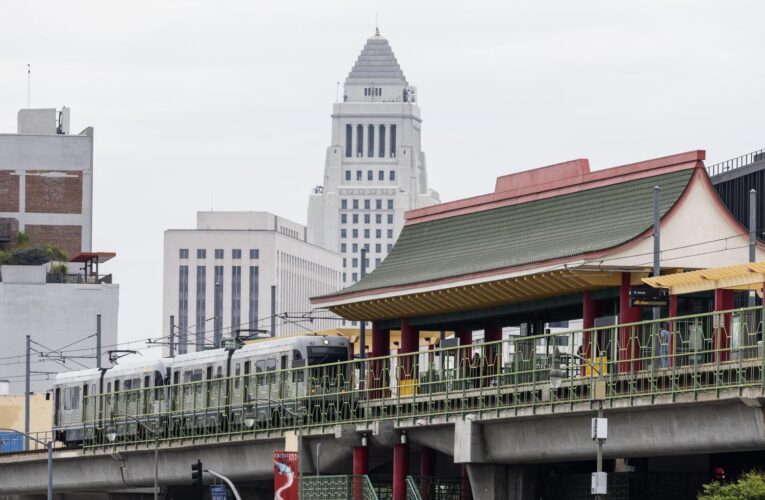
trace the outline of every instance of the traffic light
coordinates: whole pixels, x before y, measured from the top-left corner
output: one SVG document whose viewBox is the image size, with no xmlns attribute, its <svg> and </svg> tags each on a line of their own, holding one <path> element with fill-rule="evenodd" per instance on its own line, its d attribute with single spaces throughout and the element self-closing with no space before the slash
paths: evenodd
<svg viewBox="0 0 765 500">
<path fill-rule="evenodd" d="M 203 472 L 202 463 L 199 459 L 196 464 L 192 464 L 191 469 L 192 467 L 192 480 L 198 488 L 203 488 Z"/>
</svg>

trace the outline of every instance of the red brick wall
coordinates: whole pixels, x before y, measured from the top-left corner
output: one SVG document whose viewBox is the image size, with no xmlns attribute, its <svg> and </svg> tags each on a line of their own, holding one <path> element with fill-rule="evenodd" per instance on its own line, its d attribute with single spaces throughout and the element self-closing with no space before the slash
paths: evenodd
<svg viewBox="0 0 765 500">
<path fill-rule="evenodd" d="M 82 232 L 82 227 L 78 225 L 35 225 L 25 224 L 25 231 L 29 236 L 31 245 L 53 244 L 58 246 L 71 258 L 81 252 Z"/>
<path fill-rule="evenodd" d="M 0 173 L 0 212 L 19 212 L 19 176 L 11 173 L 14 171 L 6 170 L 2 170 Z"/>
<path fill-rule="evenodd" d="M 0 250 L 8 250 L 14 247 L 16 243 L 17 239 L 17 235 L 19 226 L 18 224 L 18 220 L 13 218 L 0 218 L 0 223 L 4 226 L 6 222 L 10 222 L 10 242 L 4 242 L 0 241 Z"/>
<path fill-rule="evenodd" d="M 83 176 L 81 171 L 50 171 L 38 170 L 36 171 L 28 171 L 26 176 L 25 207 L 27 213 L 57 213 L 78 214 L 82 211 Z"/>
</svg>

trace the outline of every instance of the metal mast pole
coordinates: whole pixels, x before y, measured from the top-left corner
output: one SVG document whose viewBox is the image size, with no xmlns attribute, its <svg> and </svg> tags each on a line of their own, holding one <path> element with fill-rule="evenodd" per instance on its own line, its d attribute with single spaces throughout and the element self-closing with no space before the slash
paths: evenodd
<svg viewBox="0 0 765 500">
<path fill-rule="evenodd" d="M 96 343 L 96 364 L 98 369 L 101 369 L 102 365 L 102 359 L 101 350 L 102 346 L 101 325 L 101 314 L 97 314 L 96 321 L 97 319 Z"/>
<path fill-rule="evenodd" d="M 366 358 L 366 327 L 365 322 L 363 319 L 360 323 L 360 342 L 359 355 L 361 359 Z M 361 279 L 364 279 L 366 272 L 366 249 L 362 246 L 361 252 L 360 275 Z M 363 374 L 362 377 L 363 380 Z"/>
<path fill-rule="evenodd" d="M 654 186 L 654 212 L 653 263 L 653 277 L 659 277 L 661 272 L 660 267 L 660 186 Z M 657 321 L 660 317 L 660 307 L 653 307 L 653 319 Z"/>
<path fill-rule="evenodd" d="M 25 451 L 29 451 L 30 413 L 30 370 L 31 342 L 31 336 L 26 334 L 26 350 L 25 383 L 25 448 L 24 446 Z"/>
<path fill-rule="evenodd" d="M 46 445 L 47 451 L 47 500 L 53 500 L 53 480 L 52 457 L 53 445 L 52 441 L 47 441 Z"/>
<path fill-rule="evenodd" d="M 174 358 L 174 328 L 175 328 L 174 321 L 174 317 L 172 314 L 170 317 L 169 323 L 170 327 L 169 334 L 169 356 L 170 358 Z"/>
<path fill-rule="evenodd" d="M 756 199 L 756 189 L 751 189 L 749 193 L 749 262 L 755 262 L 756 256 L 756 226 L 757 216 Z M 749 294 L 748 305 L 751 307 L 755 305 L 755 299 L 756 295 L 754 291 L 750 291 Z"/>
<path fill-rule="evenodd" d="M 271 288 L 271 337 L 275 337 L 276 323 L 276 287 L 274 284 Z"/>
</svg>

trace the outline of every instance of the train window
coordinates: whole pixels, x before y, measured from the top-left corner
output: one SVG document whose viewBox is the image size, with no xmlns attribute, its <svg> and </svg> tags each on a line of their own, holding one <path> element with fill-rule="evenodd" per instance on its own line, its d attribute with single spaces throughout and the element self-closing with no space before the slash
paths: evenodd
<svg viewBox="0 0 765 500">
<path fill-rule="evenodd" d="M 213 377 L 213 368 L 212 366 L 208 366 L 206 372 L 206 378 L 207 380 L 211 380 Z"/>
<path fill-rule="evenodd" d="M 184 393 L 186 397 L 189 397 L 191 393 L 191 388 L 192 374 L 192 370 L 188 370 L 183 373 Z"/>
<path fill-rule="evenodd" d="M 111 382 L 109 382 L 108 381 L 107 386 L 106 392 L 109 393 L 111 392 Z"/>
<path fill-rule="evenodd" d="M 216 378 L 221 379 L 219 378 L 223 378 L 223 375 L 222 366 L 218 366 L 216 372 Z"/>
<path fill-rule="evenodd" d="M 265 368 L 265 362 L 264 360 L 260 360 L 256 362 L 257 383 L 262 385 L 264 383 L 265 379 L 265 378 L 262 374 Z"/>
<path fill-rule="evenodd" d="M 204 380 L 203 379 L 203 373 L 201 369 L 198 369 L 193 371 L 192 376 L 192 382 L 196 382 Z"/>
<path fill-rule="evenodd" d="M 235 389 L 238 389 L 240 385 L 240 380 L 241 368 L 239 363 L 238 362 L 235 366 L 235 377 L 234 385 Z"/>
<path fill-rule="evenodd" d="M 69 410 L 71 402 L 70 397 L 70 390 L 69 388 L 65 388 L 63 394 L 63 406 L 64 410 Z"/>
<path fill-rule="evenodd" d="M 75 409 L 73 410 L 79 409 L 80 388 L 78 387 L 73 387 L 71 391 L 71 409 Z"/>
<path fill-rule="evenodd" d="M 150 378 L 147 374 L 144 378 L 143 388 L 148 388 L 151 386 L 150 382 Z"/>
<path fill-rule="evenodd" d="M 276 374 L 274 373 L 276 369 L 277 365 L 276 359 L 274 358 L 268 358 L 267 360 L 267 364 L 266 368 L 268 372 L 272 372 L 269 375 L 269 382 L 271 383 L 275 383 L 276 379 Z"/>
<path fill-rule="evenodd" d="M 287 369 L 288 360 L 288 356 L 287 355 L 283 355 L 282 354 L 281 359 L 280 369 L 284 370 Z"/>
<path fill-rule="evenodd" d="M 132 380 L 130 379 L 126 379 L 124 382 L 124 389 L 125 391 L 129 391 L 132 390 Z"/>
</svg>

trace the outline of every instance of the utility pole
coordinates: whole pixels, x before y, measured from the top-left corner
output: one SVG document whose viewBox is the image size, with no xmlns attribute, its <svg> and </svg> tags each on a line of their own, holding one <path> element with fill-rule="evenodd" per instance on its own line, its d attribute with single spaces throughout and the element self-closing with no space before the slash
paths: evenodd
<svg viewBox="0 0 765 500">
<path fill-rule="evenodd" d="M 101 325 L 101 314 L 97 314 L 96 321 L 97 319 L 96 343 L 96 360 L 97 368 L 101 369 L 102 365 L 102 361 L 101 350 L 102 346 Z"/>
<path fill-rule="evenodd" d="M 755 262 L 756 258 L 756 230 L 757 218 L 756 195 L 757 194 L 755 189 L 751 189 L 749 193 L 749 262 Z M 755 305 L 755 297 L 756 295 L 754 291 L 750 291 L 748 305 L 751 307 Z"/>
<path fill-rule="evenodd" d="M 276 284 L 271 287 L 271 337 L 275 337 L 276 323 Z"/>
<path fill-rule="evenodd" d="M 361 359 L 366 359 L 366 328 L 365 321 L 362 320 L 360 323 L 360 340 L 359 355 Z M 366 248 L 362 246 L 360 254 L 361 255 L 360 272 L 360 278 L 363 280 L 366 274 L 366 259 L 367 253 Z M 363 374 L 362 377 L 363 380 Z"/>
<path fill-rule="evenodd" d="M 660 276 L 660 194 L 660 186 L 654 186 L 654 220 L 653 251 L 653 276 L 657 278 Z M 660 317 L 661 311 L 660 307 L 653 307 L 653 319 L 657 321 Z"/>
<path fill-rule="evenodd" d="M 31 335 L 26 335 L 26 356 L 25 379 L 25 445 L 24 450 L 29 452 L 30 414 L 30 375 L 31 339 Z"/>
<path fill-rule="evenodd" d="M 169 322 L 170 329 L 169 330 L 169 357 L 174 359 L 174 327 L 175 329 L 174 320 L 174 316 L 171 314 Z"/>
</svg>

